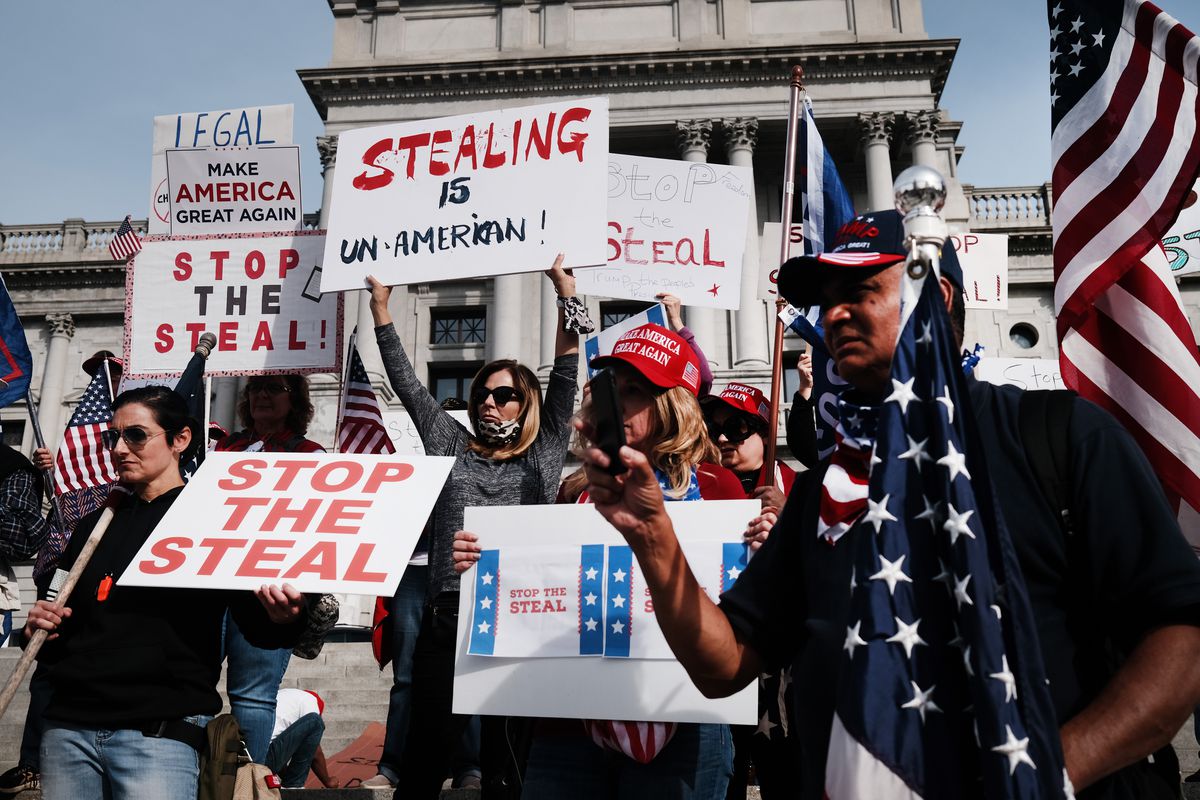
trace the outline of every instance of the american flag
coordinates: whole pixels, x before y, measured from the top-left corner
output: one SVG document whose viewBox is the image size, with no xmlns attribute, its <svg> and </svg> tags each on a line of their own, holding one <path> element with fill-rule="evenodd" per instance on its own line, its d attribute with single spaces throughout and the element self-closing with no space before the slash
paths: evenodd
<svg viewBox="0 0 1200 800">
<path fill-rule="evenodd" d="M 108 452 L 101 442 L 101 433 L 107 430 L 112 419 L 111 395 L 105 370 L 99 369 L 87 387 L 65 430 L 56 458 L 56 488 L 59 494 L 112 484 L 119 479 Z"/>
<path fill-rule="evenodd" d="M 1200 170 L 1200 142 L 1197 79 L 1200 39 L 1151 3 L 1134 0 L 1050 0 L 1052 151 L 1055 296 L 1062 375 L 1067 385 L 1114 415 L 1136 438 L 1172 499 L 1200 510 L 1200 368 L 1196 342 L 1159 242 L 1177 216 Z M 1200 548 L 1200 524 L 1183 526 L 1193 546 Z"/>
<path fill-rule="evenodd" d="M 363 454 L 395 453 L 395 447 L 383 423 L 379 405 L 370 381 L 357 350 L 355 333 L 351 338 L 349 349 L 349 369 L 340 404 L 337 449 L 340 453 Z"/>
<path fill-rule="evenodd" d="M 890 392 L 879 409 L 867 504 L 856 538 L 838 546 L 854 546 L 850 617 L 842 650 L 844 666 L 826 769 L 826 796 L 831 800 L 878 798 L 1061 798 L 1070 796 L 1052 704 L 1044 677 L 1032 614 L 1011 541 L 994 506 L 965 382 L 936 280 L 907 279 L 901 334 L 892 366 Z M 868 436 L 870 431 L 854 431 L 858 415 L 846 413 L 842 421 L 849 435 Z"/>
<path fill-rule="evenodd" d="M 141 241 L 131 224 L 131 215 L 127 215 L 119 227 L 109 244 L 109 251 L 112 258 L 117 261 L 127 261 L 142 249 Z"/>
</svg>

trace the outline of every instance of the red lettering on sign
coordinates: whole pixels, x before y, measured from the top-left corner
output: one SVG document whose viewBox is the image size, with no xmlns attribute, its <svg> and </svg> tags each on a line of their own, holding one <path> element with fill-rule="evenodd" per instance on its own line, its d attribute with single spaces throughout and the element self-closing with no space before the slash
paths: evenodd
<svg viewBox="0 0 1200 800">
<path fill-rule="evenodd" d="M 192 274 L 191 254 L 185 251 L 177 254 L 174 262 L 176 268 L 172 273 L 177 281 L 184 281 L 190 278 Z"/>
<path fill-rule="evenodd" d="M 261 477 L 258 471 L 266 468 L 268 463 L 264 460 L 256 458 L 236 461 L 231 464 L 228 469 L 228 477 L 219 479 L 217 483 L 218 488 L 228 491 L 234 491 L 252 488 L 257 485 Z"/>
<path fill-rule="evenodd" d="M 414 472 L 413 465 L 405 463 L 385 463 L 375 465 L 363 488 L 364 493 L 376 493 L 384 482 L 400 482 L 409 478 Z"/>
<path fill-rule="evenodd" d="M 279 569 L 261 566 L 262 562 L 281 562 L 286 556 L 286 552 L 272 552 L 270 548 L 291 548 L 294 542 L 287 540 L 256 539 L 252 542 L 244 560 L 235 573 L 236 577 L 277 578 L 279 574 Z"/>
<path fill-rule="evenodd" d="M 251 509 L 268 505 L 271 499 L 260 497 L 228 497 L 225 501 L 225 506 L 234 506 L 233 510 L 222 529 L 228 531 L 234 531 L 239 529 Z"/>
<path fill-rule="evenodd" d="M 380 583 L 386 579 L 386 573 L 366 571 L 367 564 L 374 549 L 374 543 L 363 543 L 358 546 L 344 577 L 344 580 Z"/>
<path fill-rule="evenodd" d="M 206 538 L 200 542 L 199 547 L 210 547 L 210 553 L 197 571 L 197 575 L 204 576 L 212 575 L 228 550 L 246 546 L 248 539 L 224 539 Z"/>
<path fill-rule="evenodd" d="M 324 534 L 355 534 L 359 532 L 360 526 L 342 524 L 357 520 L 362 520 L 366 510 L 371 507 L 371 500 L 333 499 L 314 532 Z M 361 513 L 353 509 L 362 509 Z"/>
<path fill-rule="evenodd" d="M 260 527 L 261 531 L 274 532 L 279 523 L 285 519 L 292 519 L 291 533 L 303 533 L 310 527 L 322 502 L 320 498 L 311 498 L 298 508 L 292 508 L 289 503 L 289 499 L 285 497 L 279 497 L 274 499 L 273 503 Z"/>
<path fill-rule="evenodd" d="M 312 487 L 318 491 L 325 492 L 337 492 L 346 490 L 360 481 L 364 472 L 363 466 L 360 462 L 346 460 L 323 464 L 314 474 L 311 481 Z M 331 481 L 330 476 L 343 469 L 346 473 L 345 478 L 337 482 Z"/>
<path fill-rule="evenodd" d="M 168 537 L 157 542 L 151 547 L 150 554 L 158 559 L 162 559 L 163 563 L 149 560 L 139 561 L 139 568 L 143 573 L 151 575 L 159 575 L 172 572 L 181 567 L 186 561 L 186 554 L 180 551 L 192 546 L 191 539 L 183 537 Z"/>
<path fill-rule="evenodd" d="M 281 576 L 283 580 L 293 580 L 306 573 L 315 575 L 322 580 L 336 580 L 336 544 L 332 542 L 318 542 Z"/>
</svg>

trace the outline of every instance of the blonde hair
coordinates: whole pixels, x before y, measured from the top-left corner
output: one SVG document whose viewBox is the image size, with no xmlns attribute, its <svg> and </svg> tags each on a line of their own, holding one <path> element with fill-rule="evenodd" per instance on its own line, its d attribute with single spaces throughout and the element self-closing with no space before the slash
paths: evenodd
<svg viewBox="0 0 1200 800">
<path fill-rule="evenodd" d="M 498 448 L 474 435 L 468 443 L 469 448 L 483 456 L 497 460 L 508 460 L 522 455 L 532 446 L 540 431 L 542 395 L 540 381 L 529 368 L 512 359 L 501 359 L 486 364 L 473 378 L 468 395 L 468 416 L 474 431 L 479 431 L 479 408 L 472 398 L 476 390 L 484 385 L 489 377 L 495 373 L 503 370 L 509 372 L 514 388 L 520 396 L 520 409 L 517 417 L 521 425 L 520 432 L 515 441 Z"/>
</svg>

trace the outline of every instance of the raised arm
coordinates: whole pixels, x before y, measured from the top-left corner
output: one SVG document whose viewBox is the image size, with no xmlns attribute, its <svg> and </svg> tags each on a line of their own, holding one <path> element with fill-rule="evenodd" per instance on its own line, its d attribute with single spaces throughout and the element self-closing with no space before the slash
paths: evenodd
<svg viewBox="0 0 1200 800">
<path fill-rule="evenodd" d="M 572 271 L 564 269 L 562 265 L 564 258 L 563 254 L 559 253 L 551 267 L 545 272 L 552 283 L 558 296 L 564 298 L 576 296 L 575 281 Z M 565 311 L 560 305 L 558 309 L 555 351 L 555 359 L 565 356 L 578 354 L 578 333 L 566 332 L 564 324 Z"/>
</svg>

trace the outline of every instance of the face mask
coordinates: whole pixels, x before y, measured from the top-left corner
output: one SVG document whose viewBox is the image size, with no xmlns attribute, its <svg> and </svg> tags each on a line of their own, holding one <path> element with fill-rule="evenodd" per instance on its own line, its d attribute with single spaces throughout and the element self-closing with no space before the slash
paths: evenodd
<svg viewBox="0 0 1200 800">
<path fill-rule="evenodd" d="M 480 419 L 477 426 L 480 437 L 491 445 L 502 446 L 509 444 L 517 438 L 521 429 L 521 425 L 519 419 L 514 419 L 495 422 Z"/>
</svg>

